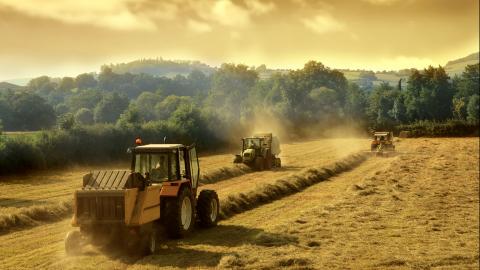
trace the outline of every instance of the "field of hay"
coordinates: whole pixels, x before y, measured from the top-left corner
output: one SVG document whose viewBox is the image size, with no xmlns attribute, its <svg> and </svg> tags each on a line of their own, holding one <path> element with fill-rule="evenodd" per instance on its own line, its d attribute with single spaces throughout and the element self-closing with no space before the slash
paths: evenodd
<svg viewBox="0 0 480 270">
<path fill-rule="evenodd" d="M 478 269 L 479 249 L 479 138 L 423 139 L 403 139 L 397 143 L 398 154 L 390 157 L 369 157 L 364 154 L 350 156 L 370 147 L 367 139 L 325 139 L 282 145 L 282 163 L 286 166 L 279 170 L 259 172 L 246 171 L 236 176 L 219 180 L 202 186 L 217 190 L 223 203 L 236 200 L 242 192 L 249 198 L 248 203 L 254 203 L 256 197 L 263 196 L 271 200 L 247 207 L 240 201 L 233 212 L 214 229 L 197 230 L 187 238 L 179 241 L 163 240 L 155 255 L 140 258 L 130 256 L 118 250 L 98 249 L 87 246 L 80 256 L 67 257 L 63 249 L 63 238 L 70 228 L 68 217 L 55 222 L 40 222 L 35 226 L 11 230 L 0 235 L 0 269 L 139 269 L 178 268 L 213 269 L 217 268 L 276 269 L 283 267 L 294 269 L 370 269 L 404 269 L 419 268 Z M 28 176 L 10 177 L 0 184 L 0 215 L 7 215 L 43 204 L 52 205 L 69 198 L 72 191 L 80 185 L 82 174 L 92 168 L 73 168 L 67 170 Z M 221 168 L 231 167 L 231 154 L 202 157 L 201 166 L 206 174 L 219 173 Z"/>
</svg>

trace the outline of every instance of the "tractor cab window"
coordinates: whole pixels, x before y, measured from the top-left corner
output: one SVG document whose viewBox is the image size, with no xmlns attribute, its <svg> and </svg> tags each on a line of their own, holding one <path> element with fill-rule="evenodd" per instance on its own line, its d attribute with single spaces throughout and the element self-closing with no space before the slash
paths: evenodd
<svg viewBox="0 0 480 270">
<path fill-rule="evenodd" d="M 245 149 L 249 149 L 252 148 L 257 149 L 255 148 L 260 148 L 260 143 L 261 145 L 260 139 L 246 139 L 245 142 Z"/>
<path fill-rule="evenodd" d="M 177 180 L 177 161 L 175 153 L 167 152 L 162 153 L 140 153 L 136 154 L 135 159 L 135 166 L 134 171 L 140 173 L 146 178 L 154 183 L 157 183 L 170 180 Z"/>
</svg>

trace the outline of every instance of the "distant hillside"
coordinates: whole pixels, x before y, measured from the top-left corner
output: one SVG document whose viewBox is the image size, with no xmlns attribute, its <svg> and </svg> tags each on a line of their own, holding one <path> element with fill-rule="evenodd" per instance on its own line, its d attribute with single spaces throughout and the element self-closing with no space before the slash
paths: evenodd
<svg viewBox="0 0 480 270">
<path fill-rule="evenodd" d="M 146 73 L 155 76 L 160 76 L 173 77 L 178 74 L 183 75 L 188 75 L 191 71 L 196 70 L 201 71 L 206 74 L 210 74 L 214 72 L 215 68 L 208 66 L 208 65 L 198 61 L 165 60 L 161 59 L 146 59 L 138 60 L 126 63 L 112 64 L 106 66 L 111 68 L 113 72 L 122 74 L 127 72 L 135 74 Z"/>
<path fill-rule="evenodd" d="M 26 86 L 31 79 L 34 79 L 32 78 L 15 78 L 17 79 L 12 79 L 4 80 L 4 82 L 5 82 L 19 86 Z"/>
<path fill-rule="evenodd" d="M 468 56 L 465 57 L 450 61 L 445 65 L 445 69 L 450 76 L 452 76 L 456 74 L 461 74 L 464 70 L 467 65 L 479 64 L 479 52 L 468 55 Z"/>
<path fill-rule="evenodd" d="M 6 82 L 0 82 L 0 91 L 11 90 L 15 90 L 13 91 L 21 89 L 24 87 L 18 85 Z"/>
</svg>

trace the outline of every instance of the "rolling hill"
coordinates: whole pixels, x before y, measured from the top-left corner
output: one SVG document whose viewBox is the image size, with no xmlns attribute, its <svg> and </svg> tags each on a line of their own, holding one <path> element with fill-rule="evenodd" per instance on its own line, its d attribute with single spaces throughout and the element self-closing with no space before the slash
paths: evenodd
<svg viewBox="0 0 480 270">
<path fill-rule="evenodd" d="M 445 69 L 450 76 L 452 76 L 456 74 L 461 74 L 464 70 L 467 65 L 479 64 L 479 52 L 477 52 L 469 55 L 465 57 L 450 61 L 445 65 Z"/>
</svg>

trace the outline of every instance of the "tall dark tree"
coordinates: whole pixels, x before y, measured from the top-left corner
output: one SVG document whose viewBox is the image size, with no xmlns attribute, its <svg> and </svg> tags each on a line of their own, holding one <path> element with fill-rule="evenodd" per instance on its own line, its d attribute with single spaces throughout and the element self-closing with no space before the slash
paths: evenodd
<svg viewBox="0 0 480 270">
<path fill-rule="evenodd" d="M 116 93 L 112 93 L 110 94 L 106 94 L 100 102 L 95 108 L 94 115 L 94 119 L 96 123 L 115 123 L 118 119 L 120 115 L 127 109 L 129 102 L 127 98 Z"/>
<path fill-rule="evenodd" d="M 55 124 L 56 118 L 54 111 L 52 107 L 45 102 L 47 101 L 38 95 L 26 92 L 18 92 L 13 95 L 9 101 L 11 104 L 13 111 L 13 118 L 16 124 L 16 127 L 21 130 L 35 130 L 46 129 L 51 127 Z"/>
<path fill-rule="evenodd" d="M 94 88 L 97 84 L 97 80 L 95 78 L 92 74 L 85 73 L 78 75 L 75 79 L 75 83 L 77 88 L 82 89 Z"/>
</svg>

